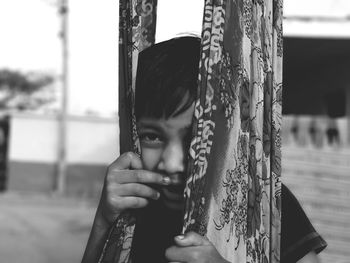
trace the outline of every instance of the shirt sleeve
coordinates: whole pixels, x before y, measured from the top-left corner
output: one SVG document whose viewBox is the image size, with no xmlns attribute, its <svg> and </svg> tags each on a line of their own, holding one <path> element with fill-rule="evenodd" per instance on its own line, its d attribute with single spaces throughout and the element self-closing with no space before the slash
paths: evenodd
<svg viewBox="0 0 350 263">
<path fill-rule="evenodd" d="M 321 252 L 327 245 L 324 239 L 318 234 L 296 198 L 286 186 L 282 185 L 282 204 L 281 227 L 281 263 L 294 263 L 296 262 L 310 252 L 314 251 L 317 253 Z"/>
</svg>

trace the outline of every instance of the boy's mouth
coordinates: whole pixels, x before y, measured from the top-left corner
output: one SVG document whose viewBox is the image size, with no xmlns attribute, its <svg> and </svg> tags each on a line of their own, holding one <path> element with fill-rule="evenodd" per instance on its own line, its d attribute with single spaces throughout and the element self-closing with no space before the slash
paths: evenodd
<svg viewBox="0 0 350 263">
<path fill-rule="evenodd" d="M 174 209 L 178 210 L 183 208 L 184 203 L 183 190 L 183 186 L 181 185 L 175 185 L 171 186 L 165 187 L 161 189 L 162 195 L 161 200 L 163 201 L 164 205 L 172 209 Z"/>
<path fill-rule="evenodd" d="M 170 186 L 162 188 L 162 190 L 164 197 L 170 200 L 175 201 L 182 201 L 183 199 L 183 187 L 179 185 L 177 186 Z"/>
</svg>

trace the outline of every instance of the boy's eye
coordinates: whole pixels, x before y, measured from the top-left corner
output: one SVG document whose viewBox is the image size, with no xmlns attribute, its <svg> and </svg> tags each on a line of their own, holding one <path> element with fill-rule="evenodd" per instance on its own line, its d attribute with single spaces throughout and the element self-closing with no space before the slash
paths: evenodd
<svg viewBox="0 0 350 263">
<path fill-rule="evenodd" d="M 148 141 L 161 141 L 160 137 L 156 134 L 144 134 L 140 136 L 141 138 L 142 139 Z"/>
<path fill-rule="evenodd" d="M 145 132 L 147 133 L 141 133 L 139 134 L 140 142 L 145 145 L 150 146 L 157 146 L 163 143 L 163 139 L 162 138 L 159 134 L 155 133 Z"/>
</svg>

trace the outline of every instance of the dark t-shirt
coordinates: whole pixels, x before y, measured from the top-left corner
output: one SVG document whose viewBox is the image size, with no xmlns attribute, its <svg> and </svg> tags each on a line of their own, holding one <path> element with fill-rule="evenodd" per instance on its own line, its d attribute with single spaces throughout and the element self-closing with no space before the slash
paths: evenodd
<svg viewBox="0 0 350 263">
<path fill-rule="evenodd" d="M 327 244 L 324 240 L 316 231 L 300 205 L 298 201 L 288 188 L 282 184 L 282 207 L 281 230 L 281 263 L 294 263 L 313 250 L 317 253 L 321 252 L 327 245 Z"/>
<path fill-rule="evenodd" d="M 133 263 L 146 263 L 144 262 L 160 263 L 167 262 L 164 256 L 164 251 L 173 244 L 173 237 L 180 233 L 182 225 L 182 215 L 177 212 L 169 211 L 160 215 L 154 216 L 159 210 L 163 211 L 167 209 L 155 203 L 151 203 L 147 210 L 139 210 L 138 219 L 136 226 L 132 252 Z M 324 249 L 327 245 L 321 236 L 317 233 L 297 200 L 287 187 L 282 184 L 282 191 L 281 246 L 281 263 L 294 263 L 312 251 L 318 253 Z"/>
</svg>

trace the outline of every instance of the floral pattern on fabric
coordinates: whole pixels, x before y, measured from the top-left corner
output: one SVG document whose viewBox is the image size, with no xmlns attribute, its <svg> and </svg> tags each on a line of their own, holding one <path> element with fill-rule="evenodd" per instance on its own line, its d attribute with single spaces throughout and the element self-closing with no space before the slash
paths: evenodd
<svg viewBox="0 0 350 263">
<path fill-rule="evenodd" d="M 202 55 L 200 60 L 199 69 L 199 97 L 196 103 L 194 128 L 194 137 L 191 143 L 190 156 L 190 162 L 188 168 L 188 178 L 186 183 L 185 192 L 186 206 L 184 220 L 184 231 L 194 231 L 204 235 L 206 234 L 207 224 L 207 220 L 206 207 L 208 206 L 207 197 L 204 192 L 206 184 L 206 173 L 208 165 L 208 159 L 210 154 L 213 141 L 213 135 L 215 131 L 215 122 L 214 115 L 217 108 L 216 96 L 218 85 L 218 80 L 213 73 L 218 71 L 218 63 L 221 57 L 221 52 L 224 17 L 224 10 L 223 1 L 206 1 L 204 9 L 204 16 L 201 49 Z M 196 113 L 203 113 L 198 116 Z"/>
<path fill-rule="evenodd" d="M 279 262 L 280 204 L 280 167 L 281 85 L 281 63 L 282 59 L 281 44 L 281 1 L 259 1 L 238 0 L 234 1 L 206 1 L 204 15 L 202 39 L 202 54 L 200 64 L 199 89 L 199 100 L 195 107 L 204 113 L 196 116 L 197 126 L 194 130 L 194 138 L 192 142 L 189 172 L 190 176 L 187 181 L 186 194 L 187 201 L 184 231 L 193 230 L 206 235 L 227 260 L 234 262 Z M 204 137 L 203 123 L 211 123 L 210 137 Z M 205 176 L 199 175 L 200 171 L 206 170 Z M 214 212 L 208 211 L 214 208 Z"/>
<path fill-rule="evenodd" d="M 140 149 L 136 126 L 136 120 L 134 114 L 135 79 L 138 53 L 144 49 L 154 44 L 155 40 L 156 12 L 157 0 L 120 0 L 119 7 L 120 20 L 119 23 L 119 113 L 120 133 L 120 148 L 121 152 L 132 151 L 140 154 Z M 111 230 L 110 229 L 109 237 L 106 241 L 99 262 L 127 263 L 131 261 L 130 254 L 131 244 L 135 227 L 135 218 L 133 214 L 129 212 L 125 212 L 120 216 Z"/>
<path fill-rule="evenodd" d="M 193 136 L 189 151 L 188 176 L 184 193 L 186 202 L 183 228 L 183 232 L 194 231 L 207 236 L 226 260 L 238 263 L 279 263 L 281 203 L 281 140 L 282 106 L 282 56 L 283 52 L 282 29 L 282 0 L 205 0 L 198 85 L 198 99 L 195 105 Z M 134 86 L 138 53 L 154 43 L 157 0 L 120 0 L 120 70 L 119 74 L 120 84 L 119 96 L 120 132 L 121 152 L 132 150 L 138 152 L 139 148 L 134 115 Z M 132 214 L 127 213 L 118 219 L 110 233 L 99 262 L 130 263 L 130 247 L 135 223 Z"/>
<path fill-rule="evenodd" d="M 242 137 L 239 141 L 238 150 L 235 161 L 236 165 L 235 169 L 226 171 L 226 177 L 223 182 L 223 186 L 226 191 L 226 198 L 223 199 L 220 210 L 221 213 L 218 222 L 214 221 L 217 230 L 223 229 L 226 224 L 231 224 L 230 229 L 230 234 L 227 238 L 227 242 L 235 229 L 235 233 L 234 234 L 237 240 L 237 244 L 236 249 L 242 238 L 244 243 L 246 242 L 247 222 L 247 201 L 248 185 L 245 176 L 248 173 L 247 154 L 244 147 L 245 141 L 247 141 L 246 135 L 241 135 Z"/>
<path fill-rule="evenodd" d="M 119 262 L 130 262 L 130 256 L 131 246 L 134 228 L 135 222 L 135 218 L 130 214 L 123 214 L 117 219 L 115 224 L 112 228 L 110 232 L 103 248 L 102 254 L 98 262 L 100 263 Z"/>
</svg>

